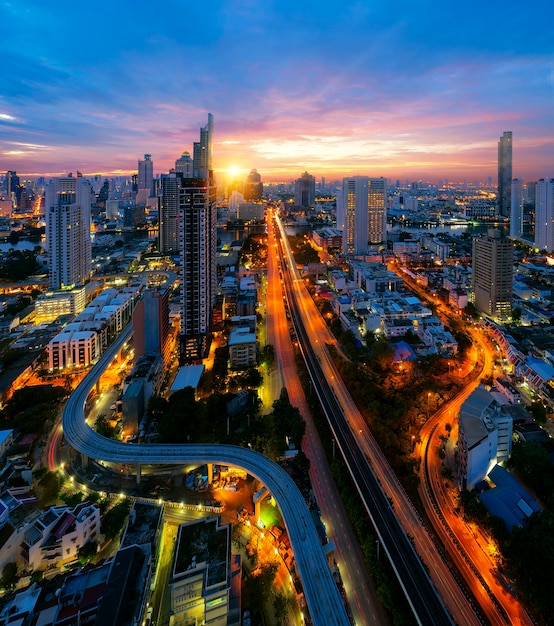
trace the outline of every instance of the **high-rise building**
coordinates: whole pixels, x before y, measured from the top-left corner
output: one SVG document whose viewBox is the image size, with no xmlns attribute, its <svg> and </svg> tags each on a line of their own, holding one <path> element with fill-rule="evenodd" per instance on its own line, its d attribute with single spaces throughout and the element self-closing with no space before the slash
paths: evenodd
<svg viewBox="0 0 554 626">
<path fill-rule="evenodd" d="M 294 201 L 295 205 L 308 209 L 315 207 L 315 177 L 306 172 L 304 172 L 300 178 L 295 180 L 294 187 Z"/>
<path fill-rule="evenodd" d="M 535 246 L 548 252 L 554 252 L 554 179 L 550 178 L 538 180 L 535 187 Z"/>
<path fill-rule="evenodd" d="M 181 293 L 181 304 L 180 357 L 182 363 L 200 360 L 207 356 L 210 343 L 210 328 L 213 305 L 215 301 L 216 291 L 216 189 L 212 163 L 213 137 L 213 116 L 209 113 L 207 125 L 200 130 L 200 141 L 195 143 L 193 153 L 193 177 L 188 179 L 176 174 L 179 183 L 178 196 L 179 218 L 178 216 L 180 263 Z"/>
<path fill-rule="evenodd" d="M 50 289 L 70 288 L 84 283 L 91 277 L 91 249 L 90 218 L 93 193 L 89 181 L 80 176 L 74 177 L 70 174 L 64 178 L 55 178 L 46 186 L 45 199 L 46 223 L 46 245 L 49 256 L 50 270 Z"/>
<path fill-rule="evenodd" d="M 153 175 L 153 162 L 150 154 L 145 154 L 144 159 L 138 161 L 138 190 L 147 190 L 149 195 L 152 191 Z"/>
<path fill-rule="evenodd" d="M 256 169 L 252 169 L 249 175 L 248 175 L 244 184 L 243 191 L 244 198 L 247 202 L 252 201 L 260 201 L 263 196 L 263 184 L 261 180 L 261 176 Z"/>
<path fill-rule="evenodd" d="M 523 180 L 519 178 L 515 178 L 512 180 L 511 191 L 511 207 L 510 230 L 510 236 L 514 238 L 521 238 L 523 231 L 523 217 L 524 213 L 523 209 L 524 201 L 524 189 Z"/>
<path fill-rule="evenodd" d="M 473 264 L 472 282 L 474 303 L 478 311 L 501 321 L 509 319 L 512 308 L 513 276 L 513 242 L 509 239 L 501 236 L 500 229 L 488 229 L 488 234 L 473 238 L 472 258 Z"/>
<path fill-rule="evenodd" d="M 386 178 L 370 178 L 366 176 L 354 176 L 343 180 L 342 198 L 340 204 L 344 218 L 343 249 L 346 254 L 362 255 L 367 253 L 369 245 L 383 242 L 386 237 L 386 196 L 387 182 Z"/>
<path fill-rule="evenodd" d="M 158 289 L 148 289 L 143 292 L 141 299 L 137 302 L 133 311 L 134 346 L 135 352 L 135 359 L 150 353 L 158 353 L 163 355 L 166 365 L 169 360 L 169 290 L 166 286 Z"/>
<path fill-rule="evenodd" d="M 193 174 L 193 162 L 190 155 L 189 151 L 184 151 L 181 156 L 175 162 L 175 172 L 183 174 L 183 178 L 192 178 Z"/>
<path fill-rule="evenodd" d="M 505 131 L 499 140 L 498 145 L 498 211 L 500 216 L 508 218 L 512 215 L 510 207 L 511 199 L 512 167 L 512 131 Z"/>
<path fill-rule="evenodd" d="M 178 223 L 179 211 L 179 191 L 183 177 L 183 173 L 172 172 L 168 174 L 163 174 L 161 178 L 162 188 L 162 193 L 160 201 L 159 216 L 159 249 L 162 254 L 176 254 L 179 250 L 179 227 Z M 190 177 L 192 173 L 192 167 L 189 176 Z"/>
</svg>

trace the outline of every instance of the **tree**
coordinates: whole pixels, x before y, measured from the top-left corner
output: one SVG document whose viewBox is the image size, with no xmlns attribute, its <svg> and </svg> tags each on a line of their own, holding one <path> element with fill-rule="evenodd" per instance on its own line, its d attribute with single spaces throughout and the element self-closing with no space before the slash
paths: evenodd
<svg viewBox="0 0 554 626">
<path fill-rule="evenodd" d="M 98 549 L 98 543 L 95 541 L 87 541 L 78 551 L 78 559 L 81 564 L 86 564 L 93 560 L 97 553 Z"/>
<path fill-rule="evenodd" d="M 2 568 L 2 574 L 0 580 L 0 585 L 3 589 L 8 590 L 14 589 L 19 579 L 17 566 L 15 562 L 9 562 Z"/>
<path fill-rule="evenodd" d="M 127 498 L 114 505 L 104 516 L 101 521 L 101 526 L 102 532 L 107 539 L 114 539 L 121 531 L 129 513 L 131 505 L 131 501 Z"/>
</svg>

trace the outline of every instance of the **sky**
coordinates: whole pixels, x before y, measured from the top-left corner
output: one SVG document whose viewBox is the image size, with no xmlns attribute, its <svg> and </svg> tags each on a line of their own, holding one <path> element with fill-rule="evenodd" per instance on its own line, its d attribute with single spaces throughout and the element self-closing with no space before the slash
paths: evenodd
<svg viewBox="0 0 554 626">
<path fill-rule="evenodd" d="M 464 3 L 426 0 L 203 0 L 194 3 L 181 0 L 97 0 L 93 3 L 61 0 L 0 1 L 0 172 L 13 169 L 23 176 L 103 173 L 112 176 L 133 173 L 142 154 L 151 153 L 155 173 L 167 172 L 184 150 L 191 150 L 210 111 L 214 116 L 214 166 L 219 180 L 234 168 L 239 177 L 256 167 L 265 182 L 291 180 L 306 171 L 327 181 L 353 175 L 385 176 L 394 179 L 497 181 L 497 141 L 504 131 L 513 131 L 513 175 L 529 180 L 554 175 L 554 3 L 550 0 L 468 0 Z"/>
</svg>

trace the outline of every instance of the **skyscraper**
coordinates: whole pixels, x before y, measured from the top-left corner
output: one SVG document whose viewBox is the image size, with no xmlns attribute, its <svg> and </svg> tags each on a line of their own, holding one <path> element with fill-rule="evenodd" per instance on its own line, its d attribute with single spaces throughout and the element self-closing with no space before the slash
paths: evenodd
<svg viewBox="0 0 554 626">
<path fill-rule="evenodd" d="M 515 178 L 512 180 L 511 191 L 511 206 L 510 229 L 510 236 L 514 238 L 521 238 L 523 231 L 523 211 L 524 197 L 523 193 L 524 189 L 522 179 Z"/>
<path fill-rule="evenodd" d="M 512 132 L 507 130 L 499 140 L 498 145 L 498 207 L 499 215 L 507 218 L 511 217 L 511 208 L 510 210 L 511 196 L 512 168 Z"/>
<path fill-rule="evenodd" d="M 263 185 L 260 174 L 258 173 L 256 169 L 252 169 L 246 179 L 243 190 L 244 199 L 247 201 L 260 201 L 263 196 Z"/>
<path fill-rule="evenodd" d="M 367 253 L 369 245 L 379 243 L 385 240 L 386 234 L 386 194 L 387 182 L 386 178 L 370 178 L 366 176 L 354 176 L 343 180 L 342 200 L 338 203 L 341 207 L 341 215 L 344 215 L 343 250 L 346 254 L 363 255 Z"/>
<path fill-rule="evenodd" d="M 513 244 L 511 240 L 501 236 L 500 229 L 489 229 L 487 235 L 482 235 L 474 238 L 472 252 L 473 269 L 472 280 L 474 303 L 478 311 L 501 321 L 509 319 L 512 308 L 513 274 Z"/>
<path fill-rule="evenodd" d="M 181 156 L 175 162 L 175 172 L 182 174 L 184 178 L 191 178 L 193 170 L 193 162 L 190 155 L 189 151 L 184 151 Z"/>
<path fill-rule="evenodd" d="M 166 365 L 169 360 L 169 330 L 169 290 L 166 286 L 155 289 L 146 289 L 137 303 L 133 311 L 133 320 L 135 359 L 150 353 L 159 353 L 163 355 Z"/>
<path fill-rule="evenodd" d="M 294 187 L 294 201 L 295 205 L 302 207 L 306 209 L 313 208 L 315 205 L 315 177 L 306 172 L 304 172 L 300 178 L 295 180 Z"/>
<path fill-rule="evenodd" d="M 179 227 L 178 223 L 179 211 L 179 191 L 183 177 L 183 173 L 172 172 L 161 176 L 162 192 L 159 213 L 159 249 L 162 254 L 176 254 L 179 250 Z M 193 174 L 191 166 L 189 177 Z"/>
<path fill-rule="evenodd" d="M 138 190 L 147 190 L 149 195 L 152 191 L 153 175 L 153 162 L 150 154 L 145 154 L 144 159 L 138 161 Z"/>
<path fill-rule="evenodd" d="M 548 252 L 554 252 L 554 179 L 541 179 L 536 183 L 535 190 L 535 246 L 540 249 L 544 249 Z"/>
<path fill-rule="evenodd" d="M 49 254 L 50 272 L 50 289 L 70 288 L 78 284 L 82 284 L 91 277 L 91 252 L 90 219 L 92 196 L 92 188 L 89 181 L 80 176 L 74 177 L 70 174 L 64 178 L 55 178 L 46 186 L 45 199 L 46 223 L 46 246 Z"/>
<path fill-rule="evenodd" d="M 181 174 L 176 174 L 178 185 L 180 271 L 181 285 L 181 307 L 180 354 L 181 362 L 197 361 L 207 356 L 210 343 L 209 333 L 213 306 L 216 294 L 216 189 L 212 164 L 213 136 L 213 116 L 209 113 L 207 125 L 200 130 L 200 141 L 194 144 L 193 157 L 193 178 L 183 178 Z"/>
</svg>

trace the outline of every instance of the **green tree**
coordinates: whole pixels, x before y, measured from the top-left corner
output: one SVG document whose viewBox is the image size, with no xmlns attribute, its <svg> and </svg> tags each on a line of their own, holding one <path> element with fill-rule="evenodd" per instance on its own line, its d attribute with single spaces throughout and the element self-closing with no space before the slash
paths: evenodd
<svg viewBox="0 0 554 626">
<path fill-rule="evenodd" d="M 131 505 L 131 499 L 125 498 L 116 504 L 106 512 L 101 521 L 101 526 L 102 532 L 107 539 L 114 539 L 122 530 L 129 513 Z"/>
<path fill-rule="evenodd" d="M 14 589 L 19 579 L 17 566 L 15 562 L 9 562 L 3 567 L 0 582 L 0 586 L 4 589 L 8 591 Z"/>
<path fill-rule="evenodd" d="M 78 551 L 78 559 L 81 564 L 86 564 L 93 560 L 97 553 L 98 549 L 98 543 L 95 541 L 87 541 Z"/>
</svg>

